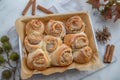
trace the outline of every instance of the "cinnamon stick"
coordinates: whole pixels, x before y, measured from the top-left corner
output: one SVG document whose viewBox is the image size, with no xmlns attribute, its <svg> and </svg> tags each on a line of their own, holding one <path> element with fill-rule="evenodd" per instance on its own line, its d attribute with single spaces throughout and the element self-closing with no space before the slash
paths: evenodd
<svg viewBox="0 0 120 80">
<path fill-rule="evenodd" d="M 32 10 L 32 15 L 35 15 L 36 9 L 36 0 L 33 1 Z"/>
<path fill-rule="evenodd" d="M 104 63 L 107 63 L 109 55 L 111 45 L 110 47 L 110 45 L 109 43 L 106 47 L 106 51 L 104 57 Z"/>
<path fill-rule="evenodd" d="M 22 15 L 25 15 L 29 8 L 32 3 L 32 0 L 29 0 L 29 1 L 22 12 Z"/>
<path fill-rule="evenodd" d="M 109 53 L 108 61 L 106 62 L 111 63 L 114 52 L 115 46 L 113 45 L 111 45 Z"/>
<path fill-rule="evenodd" d="M 45 8 L 40 5 L 38 5 L 37 8 L 38 9 L 44 12 L 45 13 L 49 14 L 53 14 L 53 12 Z"/>
</svg>

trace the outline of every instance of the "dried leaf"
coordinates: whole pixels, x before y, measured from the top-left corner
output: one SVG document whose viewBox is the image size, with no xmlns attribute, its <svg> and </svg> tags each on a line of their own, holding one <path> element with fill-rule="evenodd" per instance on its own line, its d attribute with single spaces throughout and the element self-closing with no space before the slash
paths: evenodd
<svg viewBox="0 0 120 80">
<path fill-rule="evenodd" d="M 105 7 L 104 10 L 101 11 L 101 16 L 102 14 L 104 18 L 107 19 L 112 19 L 112 9 L 109 7 Z"/>
<path fill-rule="evenodd" d="M 120 17 L 120 3 L 117 3 L 116 6 L 115 11 L 116 9 L 116 13 L 114 21 L 115 23 Z"/>
</svg>

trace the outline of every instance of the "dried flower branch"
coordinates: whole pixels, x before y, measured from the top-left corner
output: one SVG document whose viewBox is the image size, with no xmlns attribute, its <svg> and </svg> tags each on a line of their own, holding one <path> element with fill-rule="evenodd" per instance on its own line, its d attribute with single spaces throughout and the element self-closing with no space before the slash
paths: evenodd
<svg viewBox="0 0 120 80">
<path fill-rule="evenodd" d="M 119 0 L 104 0 L 104 2 L 100 2 L 100 0 L 89 0 L 86 2 L 92 5 L 92 7 L 96 8 L 105 19 L 110 19 L 114 18 L 114 22 L 116 22 L 119 18 L 120 20 L 120 2 L 117 1 Z"/>
<path fill-rule="evenodd" d="M 11 43 L 9 42 L 9 38 L 5 35 L 6 36 L 2 36 L 0 39 L 0 40 L 2 44 L 2 46 L 0 48 L 0 54 L 1 52 L 0 57 L 0 65 L 2 68 L 6 68 L 5 69 L 2 73 L 2 79 L 6 79 L 9 80 L 7 79 L 11 78 L 12 75 L 14 79 L 12 80 L 15 80 L 15 76 L 18 64 L 18 61 L 19 57 L 18 53 L 14 52 L 12 49 Z M 6 55 L 7 59 L 6 59 L 1 55 L 3 52 L 7 54 Z M 10 61 L 12 61 L 16 62 L 16 66 L 13 66 Z M 4 65 L 6 64 L 10 65 L 8 66 Z M 10 55 L 11 50 L 12 52 Z"/>
</svg>

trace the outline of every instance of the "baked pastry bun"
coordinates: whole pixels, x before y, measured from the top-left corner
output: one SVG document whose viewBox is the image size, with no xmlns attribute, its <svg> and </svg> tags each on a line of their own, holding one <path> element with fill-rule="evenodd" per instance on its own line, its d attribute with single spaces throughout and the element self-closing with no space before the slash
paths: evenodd
<svg viewBox="0 0 120 80">
<path fill-rule="evenodd" d="M 35 31 L 33 32 L 29 34 L 27 34 L 29 35 L 25 37 L 24 44 L 26 49 L 29 53 L 35 51 L 37 49 L 42 47 L 43 43 L 43 35 L 38 33 L 38 32 Z"/>
<path fill-rule="evenodd" d="M 62 44 L 55 52 L 50 55 L 51 57 L 51 64 L 54 66 L 67 66 L 71 64 L 73 60 L 72 52 L 71 48 L 64 44 Z"/>
<path fill-rule="evenodd" d="M 89 47 L 87 46 L 74 52 L 73 53 L 74 61 L 78 63 L 82 64 L 86 63 L 90 61 L 93 55 L 92 49 Z"/>
<path fill-rule="evenodd" d="M 43 34 L 39 34 L 39 32 L 35 31 L 33 31 L 27 35 L 27 37 L 30 43 L 32 44 L 36 44 L 40 43 L 43 39 Z"/>
<path fill-rule="evenodd" d="M 65 25 L 67 32 L 67 33 L 71 33 L 71 34 L 75 33 L 84 32 L 85 30 L 85 24 L 79 16 L 74 16 L 70 18 L 69 18 L 66 23 L 66 27 Z"/>
<path fill-rule="evenodd" d="M 28 54 L 27 63 L 28 68 L 38 70 L 44 70 L 49 67 L 50 67 L 50 60 L 46 53 L 40 49 L 37 49 L 37 50 L 33 52 L 30 54 Z"/>
<path fill-rule="evenodd" d="M 57 37 L 63 38 L 65 36 L 66 32 L 65 27 L 63 23 L 63 22 L 60 21 L 50 20 L 47 24 L 45 28 L 45 30 L 46 34 L 51 35 Z"/>
<path fill-rule="evenodd" d="M 64 37 L 64 43 L 71 47 L 73 49 L 79 49 L 88 45 L 89 43 L 88 39 L 85 33 L 81 32 L 82 33 L 73 34 L 69 34 Z"/>
<path fill-rule="evenodd" d="M 40 33 L 38 34 L 42 34 L 44 31 L 44 24 L 38 19 L 33 19 L 29 21 L 26 25 L 26 30 L 25 28 L 26 34 L 32 33 L 30 32 L 34 30 L 36 31 Z"/>
<path fill-rule="evenodd" d="M 48 35 L 44 37 L 44 41 L 43 48 L 47 53 L 53 53 L 61 44 L 62 46 L 62 40 L 59 38 L 49 35 Z"/>
</svg>

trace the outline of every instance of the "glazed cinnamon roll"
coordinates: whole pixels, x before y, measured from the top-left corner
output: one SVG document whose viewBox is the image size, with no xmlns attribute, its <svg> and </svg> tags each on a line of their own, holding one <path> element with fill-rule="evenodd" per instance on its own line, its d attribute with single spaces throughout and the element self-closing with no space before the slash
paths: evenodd
<svg viewBox="0 0 120 80">
<path fill-rule="evenodd" d="M 70 18 L 69 18 L 66 23 L 66 27 L 65 25 L 67 32 L 68 33 L 75 33 L 84 32 L 85 30 L 85 24 L 79 16 L 74 16 Z"/>
<path fill-rule="evenodd" d="M 44 32 L 44 25 L 40 20 L 36 19 L 33 19 L 29 21 L 26 25 L 26 29 L 24 30 L 26 30 L 26 34 L 32 33 L 30 32 L 34 30 L 37 31 L 41 34 Z"/>
<path fill-rule="evenodd" d="M 46 30 L 45 29 L 46 34 L 53 35 L 51 36 L 59 37 L 63 38 L 65 36 L 66 32 L 65 27 L 63 23 L 63 22 L 52 20 L 50 20 L 45 28 Z"/>
<path fill-rule="evenodd" d="M 89 62 L 93 55 L 92 49 L 89 47 L 87 46 L 77 51 L 73 52 L 74 60 L 76 62 L 82 64 Z"/>
<path fill-rule="evenodd" d="M 46 53 L 40 49 L 37 49 L 37 50 L 30 54 L 28 54 L 27 63 L 28 67 L 31 69 L 40 70 L 44 70 L 49 67 L 50 67 L 50 60 Z"/>
<path fill-rule="evenodd" d="M 51 53 L 55 51 L 61 44 L 62 46 L 62 40 L 59 38 L 49 35 L 48 35 L 44 37 L 44 43 L 43 48 L 46 52 Z"/>
<path fill-rule="evenodd" d="M 51 62 L 53 66 L 67 66 L 71 64 L 73 60 L 72 52 L 71 48 L 64 44 L 62 44 L 55 52 L 50 55 L 51 57 Z"/>
<path fill-rule="evenodd" d="M 28 52 L 32 52 L 39 48 L 41 48 L 41 47 L 43 43 L 43 35 L 41 33 L 41 35 L 35 31 L 31 33 L 27 36 L 26 36 L 24 41 L 25 47 L 26 48 Z"/>
<path fill-rule="evenodd" d="M 88 45 L 89 43 L 88 39 L 85 33 L 81 32 L 83 33 L 74 34 L 70 34 L 66 35 L 64 39 L 64 43 L 71 47 L 73 49 L 79 49 Z"/>
</svg>

